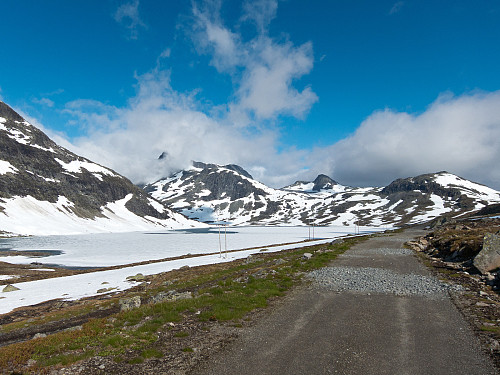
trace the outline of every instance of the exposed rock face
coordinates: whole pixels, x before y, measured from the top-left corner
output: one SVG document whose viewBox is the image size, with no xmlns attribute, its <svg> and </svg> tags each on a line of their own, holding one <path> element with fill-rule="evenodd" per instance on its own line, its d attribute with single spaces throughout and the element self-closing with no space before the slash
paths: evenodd
<svg viewBox="0 0 500 375">
<path fill-rule="evenodd" d="M 47 202 L 70 215 L 83 219 L 103 218 L 112 215 L 104 209 L 108 204 L 123 200 L 126 209 L 132 214 L 143 218 L 150 217 L 151 227 L 160 226 L 159 222 L 163 220 L 165 225 L 176 223 L 176 219 L 185 220 L 148 196 L 148 194 L 114 171 L 83 158 L 58 145 L 37 128 L 27 122 L 11 108 L 0 101 L 0 212 L 15 199 L 28 198 L 31 206 L 43 205 Z M 85 222 L 81 220 L 82 232 L 90 231 L 84 228 Z"/>
<path fill-rule="evenodd" d="M 206 222 L 223 220 L 238 224 L 342 225 L 347 224 L 367 225 L 402 224 L 428 221 L 447 212 L 462 212 L 478 209 L 491 202 L 500 202 L 500 193 L 445 172 L 424 175 L 395 181 L 385 188 L 354 188 L 342 186 L 326 175 L 319 175 L 313 182 L 299 181 L 282 189 L 274 189 L 252 179 L 250 175 L 240 167 L 233 165 L 222 166 L 195 162 L 191 168 L 146 186 L 145 189 L 154 197 L 166 203 L 187 216 Z"/>
<path fill-rule="evenodd" d="M 495 234 L 490 233 L 485 235 L 483 242 L 483 248 L 477 255 L 474 259 L 473 265 L 483 274 L 485 274 L 500 267 L 500 234 Z"/>
<path fill-rule="evenodd" d="M 314 191 L 328 190 L 333 188 L 336 185 L 338 185 L 338 183 L 329 177 L 323 174 L 321 174 L 317 176 L 317 178 L 313 181 L 314 185 L 312 189 Z"/>
</svg>

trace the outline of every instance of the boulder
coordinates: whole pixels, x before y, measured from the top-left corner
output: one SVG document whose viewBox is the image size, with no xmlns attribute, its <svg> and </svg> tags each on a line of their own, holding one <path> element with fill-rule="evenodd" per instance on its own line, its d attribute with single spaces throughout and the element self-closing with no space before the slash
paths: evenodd
<svg viewBox="0 0 500 375">
<path fill-rule="evenodd" d="M 486 274 L 488 272 L 500 267 L 500 235 L 496 234 L 489 233 L 485 235 L 483 242 L 483 248 L 477 255 L 474 259 L 473 264 L 482 274 Z"/>
<path fill-rule="evenodd" d="M 145 280 L 145 276 L 141 273 L 139 273 L 133 276 L 128 276 L 126 277 L 126 281 L 133 281 L 140 282 Z"/>
<path fill-rule="evenodd" d="M 304 253 L 302 257 L 303 260 L 307 260 L 311 259 L 313 255 L 310 253 Z"/>
<path fill-rule="evenodd" d="M 9 284 L 3 288 L 3 292 L 10 292 L 20 290 L 20 289 L 10 284 Z"/>
<path fill-rule="evenodd" d="M 140 296 L 133 296 L 135 297 L 119 299 L 120 311 L 126 311 L 130 310 L 134 308 L 137 308 L 141 306 L 141 301 Z"/>
<path fill-rule="evenodd" d="M 174 290 L 173 290 L 165 292 L 161 292 L 151 298 L 150 303 L 156 304 L 157 303 L 168 301 L 173 301 L 193 298 L 192 294 L 188 291 L 184 292 L 178 292 Z"/>
</svg>

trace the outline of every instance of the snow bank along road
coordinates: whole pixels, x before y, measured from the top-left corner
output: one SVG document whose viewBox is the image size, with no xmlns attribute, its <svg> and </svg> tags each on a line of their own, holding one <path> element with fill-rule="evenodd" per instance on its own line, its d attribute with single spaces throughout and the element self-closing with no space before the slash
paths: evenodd
<svg viewBox="0 0 500 375">
<path fill-rule="evenodd" d="M 196 370 L 197 374 L 407 374 L 497 374 L 493 364 L 481 351 L 479 342 L 448 297 L 447 286 L 438 281 L 408 250 L 402 248 L 403 243 L 418 234 L 415 229 L 389 237 L 377 237 L 357 245 L 336 260 L 333 265 L 310 273 L 312 285 L 292 293 L 287 300 L 267 317 L 242 333 L 240 337 L 227 351 L 212 358 L 209 363 Z"/>
</svg>

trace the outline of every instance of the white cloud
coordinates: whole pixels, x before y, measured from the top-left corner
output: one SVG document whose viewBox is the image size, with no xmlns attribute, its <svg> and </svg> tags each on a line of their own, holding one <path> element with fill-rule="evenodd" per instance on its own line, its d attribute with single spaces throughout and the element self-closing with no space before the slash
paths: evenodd
<svg viewBox="0 0 500 375">
<path fill-rule="evenodd" d="M 220 2 L 203 2 L 203 8 L 193 4 L 194 19 L 192 36 L 199 52 L 210 54 L 213 66 L 222 74 L 230 74 L 234 82 L 233 101 L 214 110 L 202 111 L 204 101 L 197 98 L 198 92 L 178 93 L 170 84 L 170 71 L 160 70 L 160 63 L 151 72 L 137 76 L 136 94 L 125 107 L 119 108 L 90 100 L 78 100 L 67 104 L 65 112 L 73 116 L 87 131 L 87 135 L 75 140 L 70 148 L 76 152 L 112 168 L 137 182 L 150 182 L 188 166 L 192 160 L 224 164 L 233 163 L 242 165 L 262 181 L 276 186 L 289 183 L 289 179 L 300 174 L 306 162 L 306 152 L 293 149 L 278 151 L 280 133 L 273 124 L 280 115 L 303 117 L 318 98 L 309 86 L 300 90 L 294 87 L 294 80 L 308 73 L 313 67 L 312 44 L 306 43 L 297 47 L 287 40 L 279 42 L 264 34 L 265 26 L 275 16 L 276 1 L 261 1 L 255 5 L 247 4 L 241 22 L 251 21 L 257 23 L 256 34 L 244 43 L 240 34 L 224 26 L 220 18 Z M 137 13 L 138 1 L 121 10 L 121 15 L 133 19 Z M 171 51 L 167 49 L 158 58 L 168 57 Z M 157 160 L 164 151 L 168 157 Z M 261 16 L 257 14 L 260 8 L 266 11 Z"/>
<path fill-rule="evenodd" d="M 411 114 L 387 109 L 382 111 L 375 112 L 364 121 L 353 135 L 328 148 L 330 170 L 339 181 L 355 185 L 384 185 L 397 178 L 445 170 L 500 189 L 500 101 L 500 91 L 488 93 L 478 92 L 455 97 L 448 94 L 442 95 L 421 114 Z"/>
<path fill-rule="evenodd" d="M 118 7 L 114 15 L 114 20 L 126 27 L 129 31 L 129 37 L 132 39 L 138 39 L 138 33 L 140 28 L 146 28 L 146 24 L 142 20 L 139 14 L 139 0 L 134 0 L 123 4 Z"/>
<path fill-rule="evenodd" d="M 256 26 L 259 32 L 262 34 L 266 33 L 269 24 L 276 16 L 278 5 L 277 0 L 247 0 L 243 6 L 245 11 L 242 17 L 243 22 L 244 21 L 248 20 L 253 22 Z"/>
<path fill-rule="evenodd" d="M 298 47 L 289 41 L 278 42 L 267 35 L 267 26 L 276 14 L 277 2 L 273 0 L 261 0 L 254 2 L 245 2 L 242 21 L 250 20 L 257 25 L 257 34 L 246 43 L 240 34 L 235 33 L 223 24 L 219 17 L 220 3 L 209 3 L 202 11 L 195 4 L 193 11 L 195 18 L 195 41 L 201 52 L 212 55 L 212 64 L 219 72 L 231 74 L 237 86 L 234 102 L 229 104 L 231 111 L 230 118 L 241 125 L 248 123 L 248 119 L 254 117 L 258 120 L 273 119 L 281 115 L 285 115 L 303 118 L 318 98 L 309 86 L 300 90 L 294 87 L 294 81 L 307 74 L 312 70 L 314 60 L 312 44 L 306 43 Z"/>
<path fill-rule="evenodd" d="M 248 166 L 258 166 L 276 155 L 275 146 L 278 134 L 271 130 L 265 130 L 251 134 L 242 129 L 233 127 L 208 116 L 197 109 L 197 103 L 193 97 L 175 92 L 171 87 L 168 72 L 155 70 L 138 78 L 138 88 L 137 95 L 129 101 L 128 107 L 122 108 L 111 107 L 98 102 L 81 100 L 68 103 L 66 111 L 76 117 L 81 125 L 87 126 L 89 130 L 88 136 L 76 139 L 70 148 L 76 152 L 112 168 L 137 182 L 150 182 L 188 166 L 192 160 L 222 163 L 238 163 Z M 157 159 L 164 151 L 168 156 L 162 160 Z"/>
<path fill-rule="evenodd" d="M 33 102 L 39 104 L 49 107 L 53 107 L 55 103 L 54 102 L 54 101 L 48 98 L 41 98 L 39 99 L 36 98 L 32 99 Z"/>
<path fill-rule="evenodd" d="M 399 1 L 395 3 L 390 10 L 389 13 L 391 15 L 398 13 L 399 13 L 404 5 L 404 1 Z"/>
</svg>

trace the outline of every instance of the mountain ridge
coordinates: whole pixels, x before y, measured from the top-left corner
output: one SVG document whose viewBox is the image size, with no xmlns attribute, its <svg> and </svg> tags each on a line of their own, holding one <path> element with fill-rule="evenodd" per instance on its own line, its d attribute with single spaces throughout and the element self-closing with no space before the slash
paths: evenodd
<svg viewBox="0 0 500 375">
<path fill-rule="evenodd" d="M 313 223 L 317 225 L 400 225 L 424 222 L 442 214 L 451 213 L 459 214 L 479 209 L 491 203 L 500 202 L 500 193 L 483 185 L 472 182 L 444 171 L 397 179 L 385 187 L 376 187 L 360 188 L 344 186 L 322 173 L 313 181 L 298 181 L 293 184 L 280 189 L 271 188 L 245 175 L 239 173 L 241 167 L 229 169 L 225 166 L 193 162 L 193 167 L 147 185 L 145 189 L 155 198 L 162 201 L 191 218 L 206 222 L 213 222 L 223 220 L 239 225 L 255 224 L 260 225 L 308 225 Z"/>
</svg>

